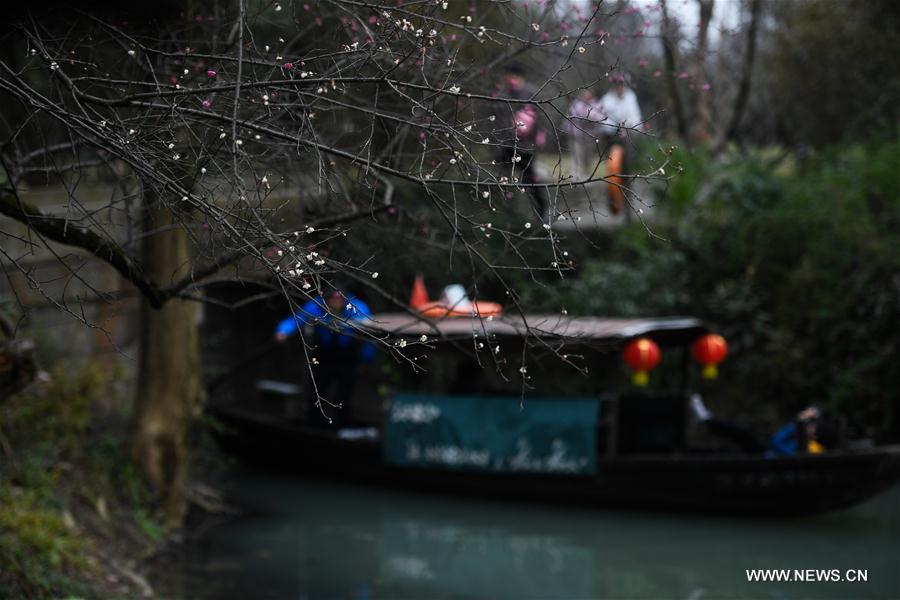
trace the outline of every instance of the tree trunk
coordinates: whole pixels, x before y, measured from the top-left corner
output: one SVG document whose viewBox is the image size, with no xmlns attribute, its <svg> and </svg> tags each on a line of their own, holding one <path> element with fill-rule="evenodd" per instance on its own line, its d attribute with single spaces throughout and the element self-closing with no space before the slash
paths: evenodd
<svg viewBox="0 0 900 600">
<path fill-rule="evenodd" d="M 706 65 L 707 67 L 708 32 L 713 14 L 714 6 L 713 0 L 699 0 L 699 26 L 696 57 L 694 67 L 694 80 L 696 99 L 695 121 L 693 128 L 693 137 L 695 141 L 703 143 L 709 142 L 712 138 L 712 121 L 710 103 L 711 91 L 702 89 L 707 80 Z"/>
<path fill-rule="evenodd" d="M 154 309 L 144 298 L 141 308 L 140 354 L 137 392 L 132 420 L 132 458 L 158 496 L 167 526 L 176 527 L 181 523 L 186 512 L 185 485 L 189 454 L 189 435 L 192 423 L 202 408 L 203 396 L 200 374 L 196 303 L 174 298 L 165 303 L 162 308 Z M 161 203 L 154 201 L 153 194 L 147 192 L 144 230 L 149 234 L 143 241 L 142 257 L 147 276 L 162 286 L 183 275 L 189 268 L 191 258 L 187 233 L 174 223 L 172 211 Z"/>
<path fill-rule="evenodd" d="M 666 82 L 673 108 L 677 133 L 682 140 L 689 143 L 687 118 L 676 80 L 677 60 L 676 56 L 678 35 L 669 18 L 666 0 L 661 0 L 660 4 L 662 15 L 662 33 L 661 37 L 664 57 L 665 75 Z"/>
<path fill-rule="evenodd" d="M 761 6 L 761 0 L 750 0 L 750 20 L 747 32 L 747 44 L 741 78 L 730 123 L 720 144 L 723 144 L 730 140 L 734 140 L 738 138 L 740 124 L 749 95 L 751 80 L 755 59 L 757 31 Z"/>
</svg>

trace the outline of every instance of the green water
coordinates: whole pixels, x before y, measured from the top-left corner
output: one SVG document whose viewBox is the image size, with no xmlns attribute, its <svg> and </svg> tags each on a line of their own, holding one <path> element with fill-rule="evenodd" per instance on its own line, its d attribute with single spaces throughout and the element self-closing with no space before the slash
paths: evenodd
<svg viewBox="0 0 900 600">
<path fill-rule="evenodd" d="M 254 599 L 530 599 L 645 598 L 697 600 L 735 598 L 799 599 L 804 598 L 900 598 L 900 487 L 850 511 L 797 520 L 764 520 L 589 509 L 436 496 L 341 484 L 314 482 L 278 475 L 238 471 L 232 480 L 231 500 L 243 508 L 242 515 L 210 528 L 187 547 L 177 567 L 167 578 L 166 596 L 206 599 L 219 598 Z M 867 583 L 747 583 L 745 569 L 867 569 Z"/>
</svg>

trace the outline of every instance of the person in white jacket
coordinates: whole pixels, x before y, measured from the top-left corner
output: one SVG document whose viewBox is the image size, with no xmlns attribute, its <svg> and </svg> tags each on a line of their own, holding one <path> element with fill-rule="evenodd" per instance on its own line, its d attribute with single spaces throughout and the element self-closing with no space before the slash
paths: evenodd
<svg viewBox="0 0 900 600">
<path fill-rule="evenodd" d="M 619 214 L 625 207 L 626 202 L 625 189 L 625 180 L 620 176 L 628 171 L 624 142 L 628 129 L 638 128 L 644 123 L 635 93 L 627 87 L 625 76 L 620 74 L 614 74 L 609 77 L 612 88 L 598 101 L 598 108 L 606 117 L 601 125 L 608 145 L 607 192 L 611 214 Z"/>
<path fill-rule="evenodd" d="M 606 135 L 612 135 L 625 132 L 621 128 L 638 128 L 643 122 L 641 111 L 635 93 L 627 87 L 624 75 L 614 74 L 609 77 L 612 87 L 598 102 L 599 112 L 607 117 L 602 121 Z"/>
</svg>

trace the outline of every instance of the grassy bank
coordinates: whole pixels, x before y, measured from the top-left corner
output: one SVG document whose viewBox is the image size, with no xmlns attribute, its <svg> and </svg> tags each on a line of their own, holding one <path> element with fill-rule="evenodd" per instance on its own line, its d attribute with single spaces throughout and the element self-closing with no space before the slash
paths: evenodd
<svg viewBox="0 0 900 600">
<path fill-rule="evenodd" d="M 116 396 L 116 376 L 93 363 L 76 367 L 59 366 L 44 374 L 24 392 L 0 401 L 0 598 L 76 597 L 81 598 L 137 598 L 151 594 L 150 588 L 138 573 L 140 561 L 156 549 L 164 533 L 152 515 L 151 497 L 127 458 L 125 409 Z"/>
</svg>

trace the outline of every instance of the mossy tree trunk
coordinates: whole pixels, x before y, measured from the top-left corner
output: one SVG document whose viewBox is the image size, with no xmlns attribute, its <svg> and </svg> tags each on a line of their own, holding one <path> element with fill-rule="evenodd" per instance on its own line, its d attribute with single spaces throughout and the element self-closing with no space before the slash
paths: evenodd
<svg viewBox="0 0 900 600">
<path fill-rule="evenodd" d="M 185 486 L 189 456 L 189 437 L 192 425 L 202 408 L 203 396 L 200 372 L 196 302 L 174 298 L 165 302 L 161 308 L 153 308 L 146 299 L 142 301 L 138 384 L 132 420 L 131 450 L 133 459 L 149 483 L 157 493 L 167 526 L 176 528 L 182 521 L 186 512 Z M 191 258 L 187 232 L 177 224 L 169 207 L 145 197 L 145 232 L 154 232 L 143 239 L 142 256 L 146 276 L 163 286 L 186 274 L 190 268 Z"/>
</svg>

